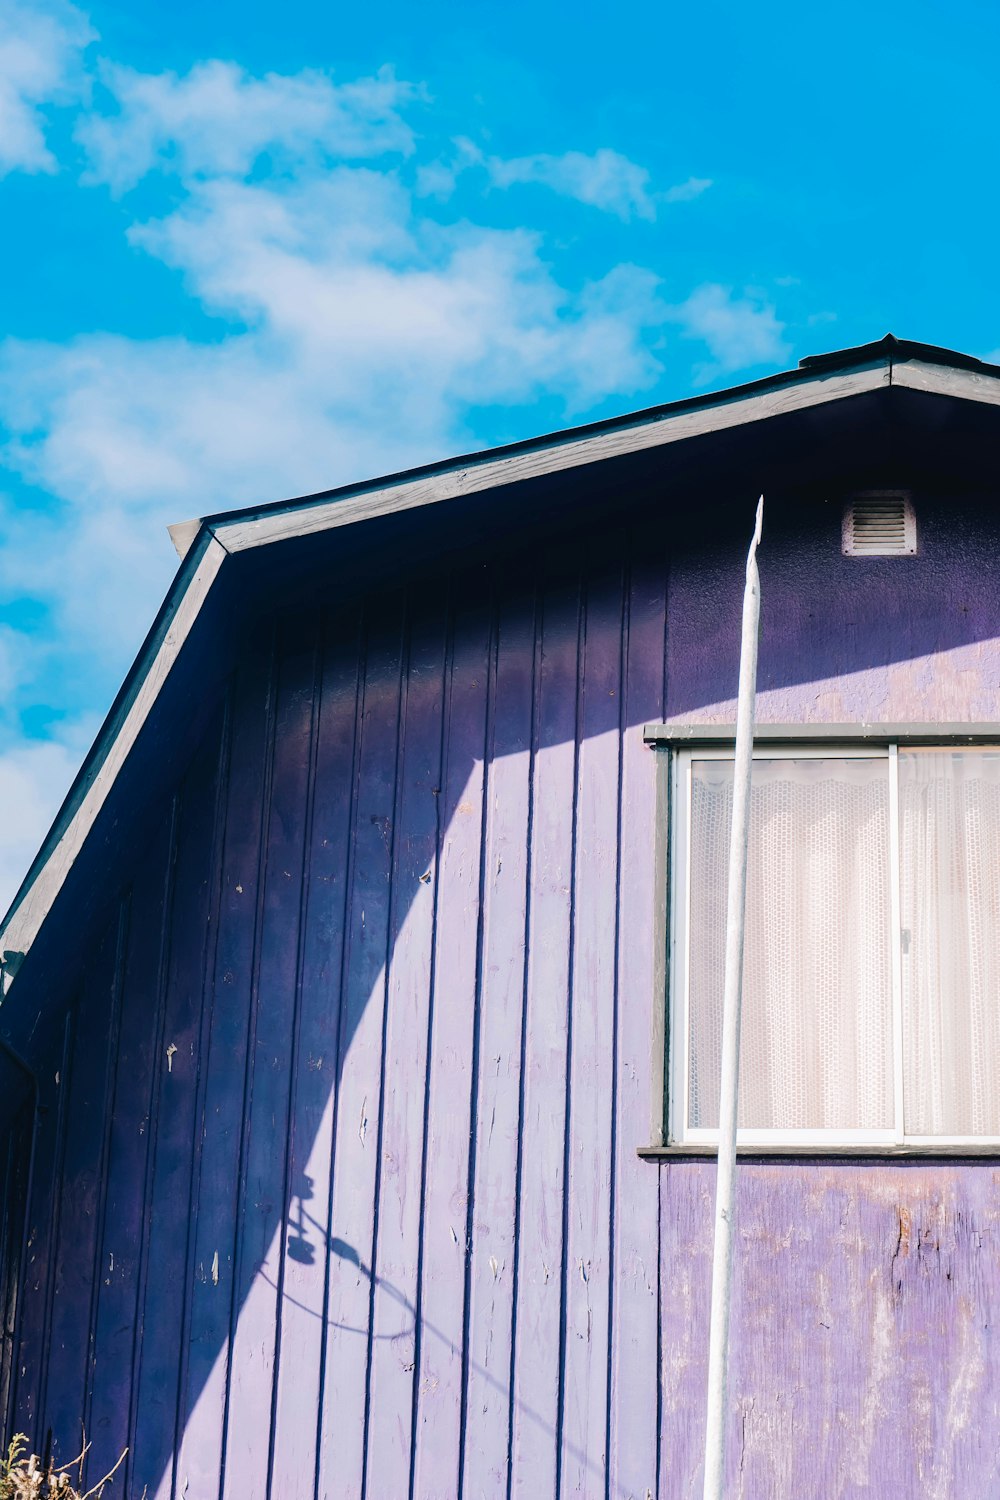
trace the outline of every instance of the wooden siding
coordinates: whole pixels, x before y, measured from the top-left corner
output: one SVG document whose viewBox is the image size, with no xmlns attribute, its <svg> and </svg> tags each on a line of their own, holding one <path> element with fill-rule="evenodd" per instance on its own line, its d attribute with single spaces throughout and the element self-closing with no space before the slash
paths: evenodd
<svg viewBox="0 0 1000 1500">
<path fill-rule="evenodd" d="M 41 1096 L 15 1379 L 15 1422 L 43 1442 L 50 1426 L 65 1451 L 87 1430 L 92 1478 L 131 1449 L 117 1493 L 160 1500 L 564 1496 L 678 1500 L 696 1492 L 700 1457 L 713 1166 L 693 1160 L 639 1161 L 657 1115 L 655 1037 L 661 1018 L 656 752 L 643 744 L 642 725 L 682 714 L 724 719 L 733 674 L 740 546 L 676 543 L 669 559 L 661 524 L 652 523 L 484 567 L 466 562 L 348 607 L 304 606 L 261 618 L 197 755 L 167 799 L 97 943 L 80 959 L 71 1014 L 34 1046 Z M 998 1452 L 1000 1174 L 990 1162 L 830 1163 L 750 1163 L 741 1170 L 731 1474 L 741 1497 L 989 1494 Z M 985 555 L 989 521 L 967 516 L 956 559 L 947 537 L 915 562 L 860 564 L 839 556 L 839 518 L 809 537 L 791 514 L 772 523 L 772 575 L 762 665 L 764 716 L 938 718 L 998 716 L 995 690 L 1000 604 L 971 593 L 961 560 Z M 888 589 L 895 589 L 897 633 L 860 626 Z"/>
</svg>

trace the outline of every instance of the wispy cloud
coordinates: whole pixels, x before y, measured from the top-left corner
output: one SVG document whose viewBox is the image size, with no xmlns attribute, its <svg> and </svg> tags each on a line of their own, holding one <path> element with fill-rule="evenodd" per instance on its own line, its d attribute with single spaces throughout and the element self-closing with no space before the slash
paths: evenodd
<svg viewBox="0 0 1000 1500">
<path fill-rule="evenodd" d="M 540 154 L 507 159 L 491 157 L 487 163 L 490 179 L 496 187 L 508 188 L 516 184 L 539 184 L 563 195 L 615 215 L 624 221 L 636 218 L 651 220 L 655 218 L 655 205 L 650 189 L 649 172 L 617 151 L 603 148 L 590 155 L 571 150 L 560 155 Z"/>
<path fill-rule="evenodd" d="M 308 70 L 292 76 L 269 74 L 257 79 L 233 63 L 213 60 L 198 64 L 185 75 L 140 73 L 130 68 L 104 63 L 101 78 L 110 110 L 85 115 L 76 133 L 89 158 L 88 181 L 108 183 L 117 193 L 129 189 L 154 168 L 174 171 L 186 178 L 245 175 L 265 151 L 280 154 L 297 167 L 318 155 L 339 159 L 366 159 L 387 153 L 410 154 L 414 147 L 413 131 L 399 112 L 420 91 L 396 78 L 391 68 L 382 68 L 376 76 L 338 84 L 328 74 Z"/>
<path fill-rule="evenodd" d="M 0 752 L 0 882 L 0 912 L 7 909 L 75 775 L 86 747 L 98 727 L 97 718 L 88 716 L 68 727 L 56 737 L 23 741 Z"/>
<path fill-rule="evenodd" d="M 101 659 L 111 643 L 139 638 L 175 563 L 163 533 L 165 524 L 188 514 L 332 486 L 477 445 L 478 411 L 559 399 L 567 414 L 588 409 L 598 400 L 648 389 L 662 369 L 642 337 L 664 314 L 655 276 L 624 265 L 575 289 L 559 281 L 537 233 L 496 231 L 464 221 L 445 227 L 415 216 L 412 196 L 394 174 L 351 165 L 321 171 L 307 162 L 298 172 L 252 182 L 222 175 L 189 182 L 176 211 L 130 229 L 132 245 L 178 272 L 195 300 L 230 326 L 212 343 L 93 334 L 63 344 L 8 340 L 0 345 L 0 460 L 60 505 L 29 518 L 0 505 L 0 540 L 19 591 L 44 601 L 67 648 Z"/>
<path fill-rule="evenodd" d="M 653 222 L 659 205 L 691 202 L 712 187 L 712 179 L 692 177 L 663 191 L 654 191 L 648 171 L 619 152 L 604 147 L 592 154 L 570 151 L 560 154 L 541 153 L 513 158 L 488 155 L 467 138 L 455 138 L 451 155 L 420 166 L 417 176 L 417 194 L 445 199 L 453 193 L 462 174 L 474 168 L 482 169 L 493 187 L 505 189 L 521 185 L 542 186 L 555 193 L 620 218 L 625 223 L 637 218 Z"/>
<path fill-rule="evenodd" d="M 31 173 L 53 173 L 58 165 L 46 141 L 47 106 L 70 103 L 82 94 L 85 84 L 82 66 L 82 52 L 95 35 L 84 15 L 70 4 L 30 5 L 7 0 L 0 9 L 0 177 L 16 169 Z"/>
<path fill-rule="evenodd" d="M 692 201 L 700 196 L 713 186 L 712 179 L 704 178 L 690 177 L 683 183 L 672 186 L 662 194 L 663 201 L 671 204 Z"/>
<path fill-rule="evenodd" d="M 730 288 L 711 282 L 698 287 L 685 301 L 670 309 L 669 320 L 678 325 L 684 337 L 701 341 L 707 348 L 712 360 L 698 368 L 697 379 L 703 384 L 718 375 L 762 365 L 773 365 L 787 358 L 791 349 L 783 337 L 784 324 L 779 321 L 775 308 L 761 296 L 748 291 L 739 296 Z"/>
</svg>

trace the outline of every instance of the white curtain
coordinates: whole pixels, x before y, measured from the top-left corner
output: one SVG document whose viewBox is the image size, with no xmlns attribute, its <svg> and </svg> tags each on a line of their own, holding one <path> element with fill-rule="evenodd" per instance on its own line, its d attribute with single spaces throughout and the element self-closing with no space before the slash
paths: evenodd
<svg viewBox="0 0 1000 1500">
<path fill-rule="evenodd" d="M 746 1129 L 892 1129 L 893 1120 L 888 761 L 884 758 L 830 758 L 754 760 L 751 806 L 739 1122 Z M 688 1125 L 694 1128 L 717 1128 L 718 1115 L 728 850 L 732 803 L 732 761 L 707 759 L 692 761 L 688 958 L 689 996 Z"/>
<path fill-rule="evenodd" d="M 904 1125 L 908 1135 L 1000 1135 L 1000 753 L 993 751 L 899 751 L 904 1083 Z"/>
</svg>

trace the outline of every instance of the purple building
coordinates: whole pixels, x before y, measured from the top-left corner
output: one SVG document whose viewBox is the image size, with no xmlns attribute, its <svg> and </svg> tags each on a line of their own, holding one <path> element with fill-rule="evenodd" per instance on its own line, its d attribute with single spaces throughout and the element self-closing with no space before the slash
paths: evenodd
<svg viewBox="0 0 1000 1500">
<path fill-rule="evenodd" d="M 130 1449 L 111 1493 L 152 1500 L 428 1500 L 571 1497 L 678 1500 L 700 1495 L 714 1176 L 724 866 L 743 566 L 757 495 L 765 491 L 758 746 L 752 821 L 729 1455 L 730 1493 L 745 1500 L 989 1496 L 1000 1479 L 1000 367 L 890 337 L 743 387 L 327 494 L 213 517 L 175 531 L 183 562 L 155 624 L 1 931 L 0 1104 L 5 1131 L 0 1392 L 12 1425 L 70 1457 L 87 1431 L 91 1481 Z"/>
</svg>

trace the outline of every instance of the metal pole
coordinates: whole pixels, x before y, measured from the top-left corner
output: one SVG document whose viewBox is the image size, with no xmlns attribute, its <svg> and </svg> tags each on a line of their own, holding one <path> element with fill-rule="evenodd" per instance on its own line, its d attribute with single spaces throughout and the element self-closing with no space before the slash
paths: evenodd
<svg viewBox="0 0 1000 1500">
<path fill-rule="evenodd" d="M 722 1500 L 725 1466 L 729 1322 L 730 1314 L 739 1067 L 746 881 L 759 625 L 760 592 L 756 553 L 761 534 L 763 502 L 761 495 L 746 566 L 735 749 L 733 807 L 729 863 L 721 1064 L 720 1112 L 712 1280 L 703 1500 Z"/>
</svg>

